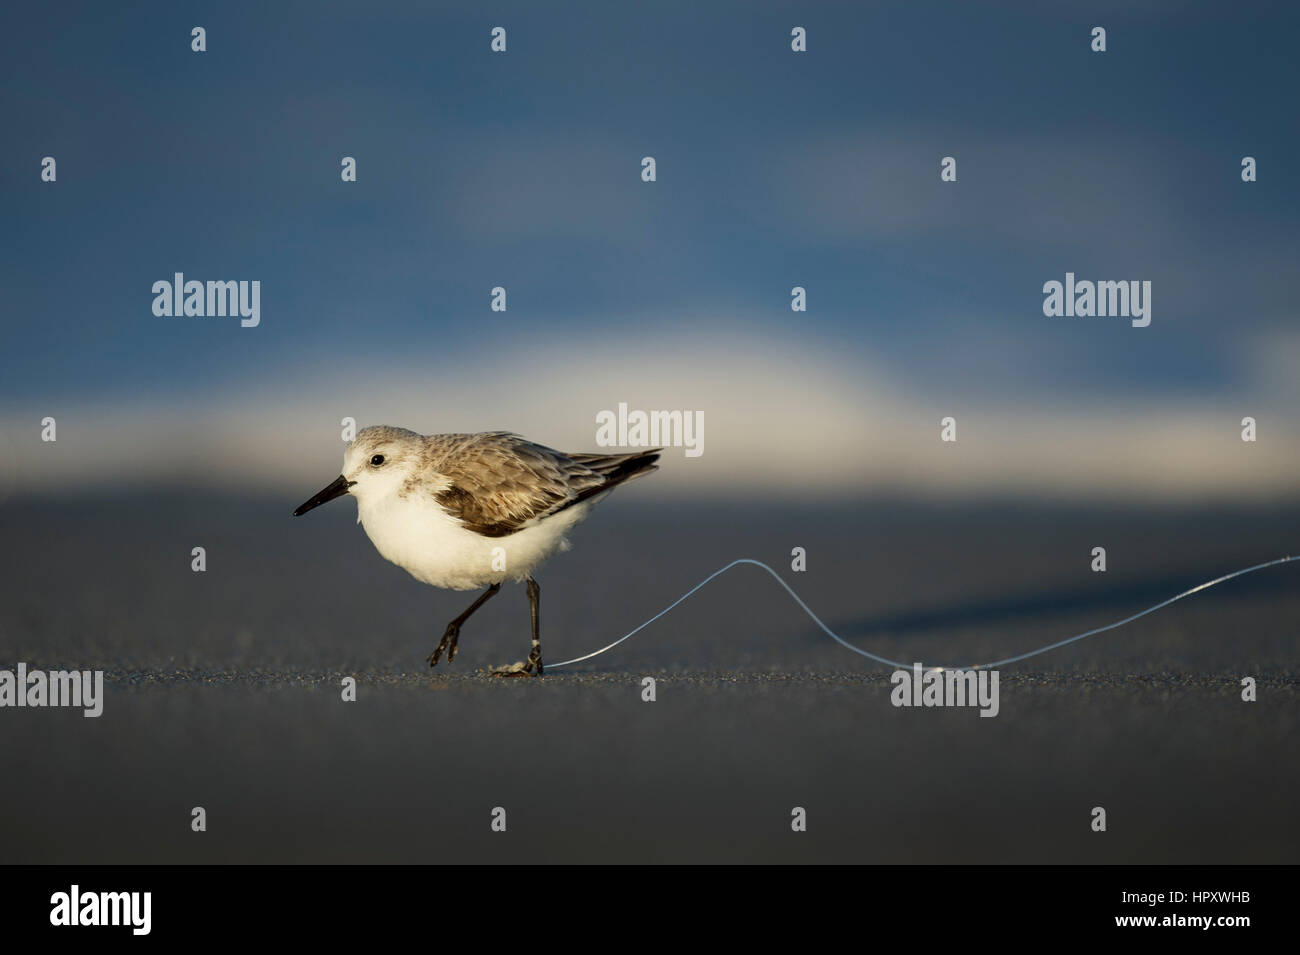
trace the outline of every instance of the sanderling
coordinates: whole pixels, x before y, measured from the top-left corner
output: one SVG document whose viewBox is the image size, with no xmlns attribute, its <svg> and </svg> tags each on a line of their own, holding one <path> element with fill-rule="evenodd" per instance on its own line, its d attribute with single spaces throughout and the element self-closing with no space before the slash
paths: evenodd
<svg viewBox="0 0 1300 955">
<path fill-rule="evenodd" d="M 658 448 L 623 454 L 565 454 L 506 432 L 425 436 L 402 428 L 376 426 L 363 429 L 346 448 L 342 475 L 294 511 L 295 517 L 347 493 L 357 498 L 359 521 L 379 553 L 419 580 L 439 588 L 462 590 L 487 588 L 468 608 L 451 622 L 427 662 L 433 667 L 446 651 L 448 663 L 456 657 L 460 626 L 510 578 L 527 583 L 533 636 L 528 660 L 492 671 L 499 676 L 541 675 L 543 669 L 539 636 L 539 587 L 530 572 L 551 554 L 569 548 L 565 533 L 584 518 L 595 501 L 619 484 L 657 470 Z"/>
</svg>

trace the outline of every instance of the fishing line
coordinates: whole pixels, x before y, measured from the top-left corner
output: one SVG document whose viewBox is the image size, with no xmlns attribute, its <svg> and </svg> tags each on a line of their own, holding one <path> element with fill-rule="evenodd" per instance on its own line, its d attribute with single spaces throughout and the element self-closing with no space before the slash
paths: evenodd
<svg viewBox="0 0 1300 955">
<path fill-rule="evenodd" d="M 819 628 L 844 648 L 878 663 L 898 669 L 910 668 L 912 664 L 893 661 L 860 648 L 846 641 L 829 628 L 779 574 L 765 563 L 751 558 L 741 558 L 733 561 L 705 578 L 672 603 L 626 634 L 604 647 L 574 659 L 544 665 L 547 670 L 567 666 L 587 660 L 609 651 L 660 619 L 718 577 L 737 566 L 747 564 L 761 568 L 777 581 L 798 605 Z M 1146 609 L 1113 623 L 1004 659 L 986 663 L 952 667 L 937 667 L 943 669 L 964 670 L 999 667 L 1006 664 L 1015 663 L 1117 628 L 1141 618 L 1191 595 L 1238 577 L 1291 561 L 1300 560 L 1300 554 L 1279 558 L 1235 571 L 1197 585 Z"/>
</svg>

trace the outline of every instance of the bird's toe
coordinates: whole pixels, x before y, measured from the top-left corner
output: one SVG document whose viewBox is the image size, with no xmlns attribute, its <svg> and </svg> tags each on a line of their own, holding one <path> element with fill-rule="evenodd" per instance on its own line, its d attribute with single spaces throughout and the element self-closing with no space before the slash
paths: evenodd
<svg viewBox="0 0 1300 955">
<path fill-rule="evenodd" d="M 516 677 L 537 676 L 538 672 L 529 662 L 523 661 L 519 661 L 507 666 L 492 668 L 491 676 L 502 677 Z"/>
</svg>

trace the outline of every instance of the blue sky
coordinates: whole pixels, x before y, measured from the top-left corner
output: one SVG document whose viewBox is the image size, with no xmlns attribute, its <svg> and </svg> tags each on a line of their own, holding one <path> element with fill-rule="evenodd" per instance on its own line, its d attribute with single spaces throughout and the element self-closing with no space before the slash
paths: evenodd
<svg viewBox="0 0 1300 955">
<path fill-rule="evenodd" d="M 1300 338 L 1292 289 L 1299 247 L 1294 35 L 1300 19 L 1287 4 L 1023 3 L 825 4 L 378 4 L 54 4 L 6 9 L 0 39 L 0 107 L 7 135 L 0 171 L 8 239 L 0 295 L 0 393 L 10 440 L 51 407 L 74 417 L 111 408 L 120 441 L 137 440 L 132 421 L 191 403 L 233 428 L 254 408 L 283 409 L 286 390 L 302 404 L 367 405 L 421 431 L 545 427 L 537 408 L 568 419 L 537 439 L 581 441 L 592 413 L 640 391 L 679 408 L 705 399 L 722 423 L 728 391 L 691 389 L 692 375 L 747 382 L 790 363 L 792 380 L 870 382 L 882 409 L 956 410 L 1010 423 L 1016 408 L 1085 416 L 1097 442 L 1111 434 L 1116 409 L 1143 408 L 1228 422 L 1256 412 L 1294 443 Z M 1044 318 L 1041 285 L 1070 270 L 1085 278 L 1153 281 L 1153 325 L 1141 330 L 1116 320 Z M 151 284 L 179 270 L 191 278 L 261 280 L 262 324 L 153 316 Z M 612 355 L 648 358 L 570 406 L 555 405 L 553 381 L 580 380 Z M 477 420 L 473 383 L 493 389 L 497 423 Z M 939 183 L 939 159 L 957 157 L 958 183 Z M 828 442 L 854 422 L 812 419 Z M 809 312 L 789 311 L 791 286 L 808 288 Z M 1258 158 L 1259 182 L 1240 182 L 1241 156 Z M 489 311 L 489 289 L 507 287 L 509 312 Z M 1107 27 L 1109 52 L 1089 51 L 1092 26 Z M 793 25 L 807 27 L 809 52 L 789 51 Z M 340 182 L 339 159 L 357 157 L 358 182 Z M 489 52 L 490 29 L 507 28 L 508 53 Z M 638 178 L 643 155 L 657 157 L 658 182 Z M 190 52 L 192 26 L 207 28 L 207 53 Z M 57 158 L 58 182 L 40 182 L 39 161 Z M 553 363 L 540 378 L 532 355 Z"/>
</svg>

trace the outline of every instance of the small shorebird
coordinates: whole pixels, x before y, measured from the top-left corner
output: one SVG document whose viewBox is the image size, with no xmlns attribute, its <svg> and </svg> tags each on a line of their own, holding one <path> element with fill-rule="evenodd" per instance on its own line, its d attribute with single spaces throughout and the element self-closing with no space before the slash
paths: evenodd
<svg viewBox="0 0 1300 955">
<path fill-rule="evenodd" d="M 453 590 L 487 589 L 447 626 L 440 642 L 427 659 L 432 668 L 446 652 L 448 663 L 455 658 L 461 625 L 510 578 L 525 582 L 530 604 L 533 643 L 527 660 L 492 671 L 499 676 L 541 675 L 543 669 L 539 636 L 539 588 L 531 571 L 554 552 L 569 549 L 566 532 L 585 518 L 593 503 L 617 485 L 657 470 L 658 448 L 626 454 L 565 454 L 506 432 L 425 436 L 402 428 L 376 426 L 363 429 L 346 449 L 342 475 L 293 512 L 295 517 L 347 493 L 357 498 L 359 522 L 381 555 L 424 583 Z"/>
</svg>

